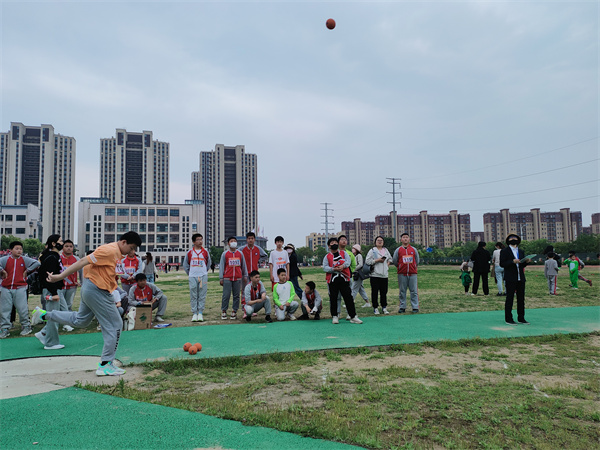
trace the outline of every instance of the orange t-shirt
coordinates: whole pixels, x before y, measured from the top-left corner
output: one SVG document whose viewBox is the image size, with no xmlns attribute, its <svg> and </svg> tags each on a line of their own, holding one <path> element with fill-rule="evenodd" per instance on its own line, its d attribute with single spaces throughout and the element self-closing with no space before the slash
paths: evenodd
<svg viewBox="0 0 600 450">
<path fill-rule="evenodd" d="M 100 246 L 91 254 L 87 256 L 89 263 L 93 266 L 87 275 L 91 282 L 99 288 L 107 291 L 112 292 L 117 288 L 117 284 L 115 276 L 117 265 L 121 263 L 122 255 L 117 242 L 106 244 Z"/>
</svg>

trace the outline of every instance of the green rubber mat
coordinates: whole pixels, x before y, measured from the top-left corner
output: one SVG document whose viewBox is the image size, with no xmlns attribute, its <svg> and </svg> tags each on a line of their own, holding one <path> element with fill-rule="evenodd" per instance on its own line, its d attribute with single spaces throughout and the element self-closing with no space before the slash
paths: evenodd
<svg viewBox="0 0 600 450">
<path fill-rule="evenodd" d="M 505 324 L 503 311 L 493 311 L 458 313 L 402 315 L 367 317 L 362 325 L 354 325 L 342 319 L 339 325 L 333 325 L 330 320 L 285 322 L 268 324 L 243 322 L 235 325 L 203 326 L 140 330 L 123 332 L 116 357 L 125 364 L 137 363 L 149 360 L 164 360 L 172 358 L 212 358 L 281 352 L 373 346 L 441 340 L 457 340 L 467 338 L 491 338 L 547 335 L 561 333 L 582 333 L 600 330 L 600 306 L 526 309 L 526 318 L 532 324 L 512 326 Z M 100 355 L 103 343 L 100 332 L 75 335 L 61 335 L 61 342 L 66 346 L 63 350 L 45 351 L 35 337 L 3 339 L 0 343 L 0 360 L 59 355 Z M 201 343 L 203 347 L 201 352 L 193 356 L 183 351 L 182 347 L 185 342 Z"/>
<path fill-rule="evenodd" d="M 281 432 L 262 427 L 245 426 L 237 422 L 211 417 L 198 413 L 99 394 L 76 388 L 67 388 L 56 391 L 0 401 L 2 416 L 2 425 L 0 429 L 0 441 L 3 449 L 46 448 L 79 449 L 134 449 L 165 449 L 169 448 L 186 449 L 206 448 L 219 449 L 331 449 L 358 448 L 335 442 L 302 437 L 291 433 Z"/>
</svg>

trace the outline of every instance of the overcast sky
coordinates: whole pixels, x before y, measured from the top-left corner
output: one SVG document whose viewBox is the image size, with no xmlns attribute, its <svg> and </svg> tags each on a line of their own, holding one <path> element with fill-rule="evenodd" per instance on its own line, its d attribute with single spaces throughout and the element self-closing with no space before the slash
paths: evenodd
<svg viewBox="0 0 600 450">
<path fill-rule="evenodd" d="M 247 152 L 259 155 L 259 224 L 271 241 L 278 234 L 301 247 L 308 233 L 322 230 L 322 201 L 331 203 L 335 231 L 343 221 L 359 217 L 366 221 L 392 210 L 387 177 L 401 178 L 401 214 L 446 213 L 452 209 L 471 214 L 472 231 L 483 231 L 482 214 L 508 208 L 516 212 L 538 207 L 547 212 L 566 207 L 582 212 L 584 227 L 589 225 L 592 213 L 599 211 L 598 94 L 598 2 L 269 2 L 1 2 L 2 76 L 0 128 L 7 131 L 12 121 L 34 126 L 51 123 L 57 132 L 77 139 L 76 197 L 99 195 L 99 139 L 114 136 L 116 127 L 135 132 L 153 130 L 154 138 L 171 144 L 170 203 L 181 203 L 190 197 L 190 174 L 198 168 L 200 151 L 214 150 L 215 144 L 245 145 Z M 327 18 L 335 18 L 338 27 L 330 31 L 324 25 Z"/>
</svg>

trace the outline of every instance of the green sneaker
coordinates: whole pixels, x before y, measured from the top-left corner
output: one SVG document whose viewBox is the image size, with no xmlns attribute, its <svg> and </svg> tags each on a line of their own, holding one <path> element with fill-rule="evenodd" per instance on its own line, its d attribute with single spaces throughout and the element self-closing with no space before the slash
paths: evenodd
<svg viewBox="0 0 600 450">
<path fill-rule="evenodd" d="M 101 376 L 119 376 L 125 374 L 126 372 L 125 370 L 115 366 L 113 362 L 110 362 L 102 366 L 100 362 L 96 371 L 96 375 Z"/>
<path fill-rule="evenodd" d="M 46 322 L 45 318 L 43 316 L 48 312 L 38 307 L 36 307 L 33 311 L 32 317 L 31 320 L 31 324 L 32 326 Z"/>
</svg>

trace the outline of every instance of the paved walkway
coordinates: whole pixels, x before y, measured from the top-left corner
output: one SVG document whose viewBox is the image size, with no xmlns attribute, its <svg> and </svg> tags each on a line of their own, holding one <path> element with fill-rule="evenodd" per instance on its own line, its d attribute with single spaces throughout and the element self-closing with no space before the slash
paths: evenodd
<svg viewBox="0 0 600 450">
<path fill-rule="evenodd" d="M 94 379 L 93 371 L 103 343 L 100 333 L 61 336 L 61 341 L 67 347 L 56 351 L 44 351 L 35 337 L 0 340 L 0 370 L 2 374 L 2 387 L 0 440 L 3 448 L 21 448 L 35 444 L 41 447 L 82 448 L 116 447 L 121 448 L 282 448 L 309 449 L 346 447 L 341 444 L 307 438 L 258 427 L 247 427 L 236 422 L 222 420 L 196 413 L 97 394 L 80 389 L 63 387 L 78 380 L 104 381 L 104 377 Z M 169 328 L 123 332 L 117 356 L 126 365 L 149 360 L 164 360 L 172 358 L 202 358 L 327 349 L 474 338 L 513 337 L 600 331 L 600 306 L 526 310 L 531 325 L 510 326 L 503 323 L 503 311 L 368 317 L 363 325 L 352 325 L 344 321 L 335 327 L 327 320 L 260 324 Z M 203 343 L 203 351 L 193 357 L 181 349 L 186 341 Z M 78 361 L 59 357 L 74 355 L 95 356 L 93 360 Z M 281 339 L 282 336 L 310 336 L 310 342 L 298 339 Z M 136 368 L 132 367 L 124 377 L 135 379 Z M 64 423 L 69 424 L 69 432 L 65 433 Z M 38 378 L 28 377 L 33 371 Z"/>
</svg>

